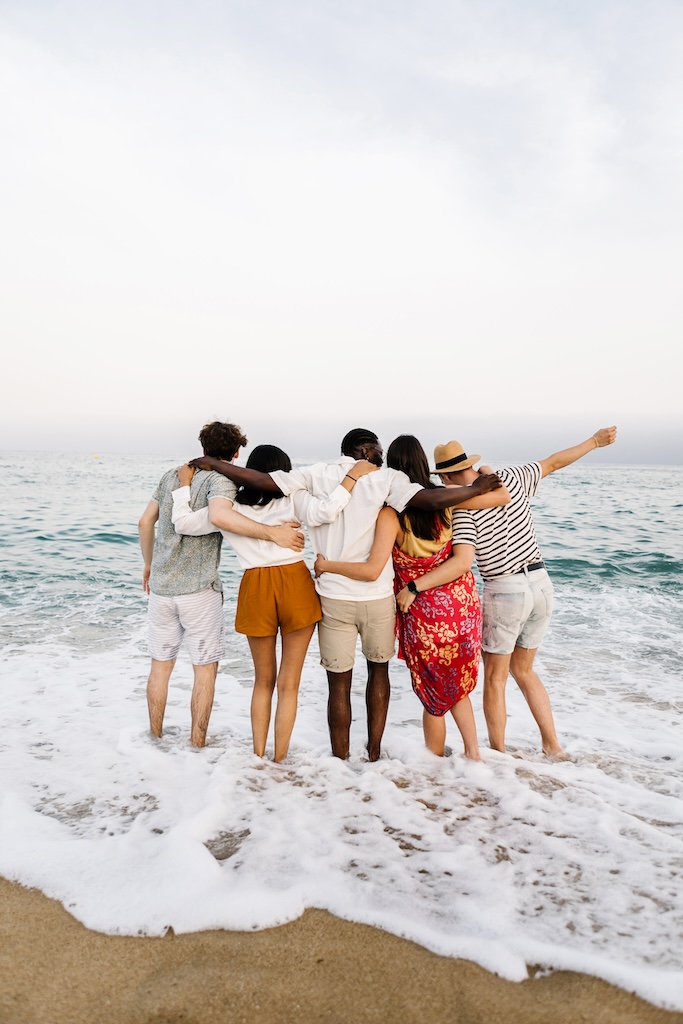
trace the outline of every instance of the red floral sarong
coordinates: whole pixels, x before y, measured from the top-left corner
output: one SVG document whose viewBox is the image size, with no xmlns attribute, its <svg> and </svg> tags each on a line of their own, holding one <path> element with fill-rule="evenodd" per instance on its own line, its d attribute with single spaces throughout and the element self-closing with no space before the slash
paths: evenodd
<svg viewBox="0 0 683 1024">
<path fill-rule="evenodd" d="M 436 716 L 442 716 L 475 687 L 478 677 L 482 632 L 482 617 L 480 601 L 473 574 L 470 570 L 460 578 L 448 584 L 425 591 L 417 596 L 407 613 L 397 611 L 396 628 L 399 658 L 405 660 L 410 670 L 413 689 L 428 712 Z M 392 554 L 395 572 L 394 587 L 396 594 L 412 579 L 416 579 L 448 559 L 453 551 L 450 539 L 445 546 L 432 556 L 419 558 L 408 555 L 395 545 Z"/>
</svg>

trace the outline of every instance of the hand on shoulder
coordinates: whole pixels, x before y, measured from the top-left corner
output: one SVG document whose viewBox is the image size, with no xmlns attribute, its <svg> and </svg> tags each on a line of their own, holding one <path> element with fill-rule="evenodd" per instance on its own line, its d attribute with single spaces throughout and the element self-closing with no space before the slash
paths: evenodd
<svg viewBox="0 0 683 1024">
<path fill-rule="evenodd" d="M 356 479 L 377 471 L 381 468 L 373 464 L 366 460 L 358 460 L 351 468 L 349 471 Z"/>
<path fill-rule="evenodd" d="M 195 468 L 187 464 L 180 466 L 177 470 L 178 479 L 180 487 L 189 486 L 194 475 Z"/>
</svg>

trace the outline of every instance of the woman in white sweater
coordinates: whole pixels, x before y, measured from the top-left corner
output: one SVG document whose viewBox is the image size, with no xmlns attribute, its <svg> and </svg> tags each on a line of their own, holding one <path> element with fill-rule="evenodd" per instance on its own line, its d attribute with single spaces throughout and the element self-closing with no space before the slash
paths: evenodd
<svg viewBox="0 0 683 1024">
<path fill-rule="evenodd" d="M 274 760 L 279 763 L 287 754 L 297 711 L 298 691 L 303 664 L 316 623 L 321 619 L 320 605 L 311 574 L 300 553 L 273 543 L 220 530 L 234 549 L 244 574 L 240 585 L 234 630 L 247 636 L 253 660 L 255 676 L 251 707 L 251 719 L 254 753 L 264 757 L 270 722 L 273 694 L 277 686 L 277 703 L 274 728 Z M 253 488 L 240 487 L 235 498 L 236 511 L 269 527 L 296 521 L 311 526 L 332 522 L 348 502 L 357 479 L 378 468 L 363 460 L 355 464 L 341 483 L 328 498 L 320 499 L 301 489 L 288 496 L 275 497 Z M 191 511 L 188 481 L 193 470 L 183 466 L 178 474 L 182 486 L 174 492 L 173 522 L 178 533 L 195 535 L 213 531 L 222 524 L 216 515 L 211 522 L 207 508 Z M 262 444 L 253 449 L 246 466 L 265 473 L 292 468 L 289 456 L 278 447 Z M 278 630 L 282 638 L 281 660 L 278 668 L 276 644 Z"/>
</svg>

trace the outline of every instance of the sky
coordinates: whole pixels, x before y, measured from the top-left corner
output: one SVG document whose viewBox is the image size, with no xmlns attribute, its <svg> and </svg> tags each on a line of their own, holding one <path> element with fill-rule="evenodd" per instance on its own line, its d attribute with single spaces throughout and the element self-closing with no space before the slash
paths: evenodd
<svg viewBox="0 0 683 1024">
<path fill-rule="evenodd" d="M 199 426 L 214 418 L 238 422 L 251 437 L 317 455 L 353 425 L 450 437 L 539 439 L 541 449 L 566 430 L 568 445 L 611 423 L 619 424 L 622 461 L 683 462 L 680 373 L 672 363 L 681 343 L 680 265 L 683 230 L 683 6 L 679 0 L 368 0 L 162 0 L 0 0 L 0 195 L 3 359 L 0 448 L 169 452 L 194 445 Z"/>
</svg>

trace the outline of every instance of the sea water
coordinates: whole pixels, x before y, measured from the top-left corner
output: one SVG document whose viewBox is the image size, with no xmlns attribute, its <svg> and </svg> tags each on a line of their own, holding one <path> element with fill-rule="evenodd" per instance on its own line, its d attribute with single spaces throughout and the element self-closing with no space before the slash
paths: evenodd
<svg viewBox="0 0 683 1024">
<path fill-rule="evenodd" d="M 539 753 L 539 734 L 514 682 L 508 682 L 508 751 L 502 755 L 486 747 L 480 683 L 473 696 L 484 762 L 465 762 L 459 735 L 449 716 L 450 756 L 440 760 L 423 748 L 420 707 L 402 662 L 391 664 L 392 695 L 381 760 L 371 764 L 364 758 L 364 663 L 359 654 L 354 671 L 352 749 L 348 763 L 331 757 L 326 725 L 326 685 L 314 637 L 304 669 L 291 753 L 281 766 L 253 756 L 250 741 L 251 668 L 247 642 L 231 630 L 240 571 L 227 543 L 222 558 L 229 654 L 220 668 L 207 748 L 189 746 L 190 662 L 182 653 L 172 678 L 163 739 L 152 740 L 147 728 L 145 615 L 136 522 L 169 462 L 153 457 L 0 454 L 4 511 L 0 545 L 1 712 L 0 755 L 0 874 L 57 898 L 87 927 L 111 934 L 148 935 L 218 928 L 248 930 L 276 926 L 315 907 L 407 937 L 442 955 L 468 958 L 512 981 L 557 968 L 594 974 L 662 1006 L 683 1010 L 683 770 L 680 642 L 683 635 L 683 468 L 578 463 L 544 481 L 534 506 L 540 545 L 556 587 L 556 611 L 536 663 L 550 693 L 559 734 L 571 760 L 554 764 Z"/>
</svg>

